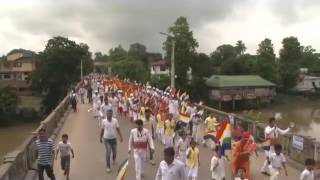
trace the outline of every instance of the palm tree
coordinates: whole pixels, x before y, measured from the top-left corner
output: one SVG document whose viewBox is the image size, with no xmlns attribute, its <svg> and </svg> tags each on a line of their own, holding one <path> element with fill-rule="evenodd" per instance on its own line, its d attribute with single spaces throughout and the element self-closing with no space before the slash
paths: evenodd
<svg viewBox="0 0 320 180">
<path fill-rule="evenodd" d="M 240 40 L 238 40 L 236 44 L 235 48 L 238 54 L 240 55 L 244 54 L 244 53 L 246 50 L 247 49 L 244 43 Z"/>
</svg>

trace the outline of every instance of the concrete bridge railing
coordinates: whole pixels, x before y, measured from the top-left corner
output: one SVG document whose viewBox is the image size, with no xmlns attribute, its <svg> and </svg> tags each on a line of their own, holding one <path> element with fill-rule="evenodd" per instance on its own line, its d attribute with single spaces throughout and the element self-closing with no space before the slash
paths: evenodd
<svg viewBox="0 0 320 180">
<path fill-rule="evenodd" d="M 13 151 L 8 153 L 4 158 L 3 164 L 0 165 L 0 180 L 22 180 L 29 170 L 36 169 L 36 165 L 35 146 L 35 142 L 37 138 L 37 133 L 40 128 L 45 128 L 47 132 L 51 137 L 54 141 L 62 126 L 63 126 L 64 118 L 63 118 L 68 109 L 69 105 L 69 100 L 67 95 L 52 112 L 42 121 L 37 129 L 28 137 L 26 139 L 20 146 Z M 78 89 L 79 85 L 75 88 Z"/>
<path fill-rule="evenodd" d="M 314 138 L 309 137 L 294 133 L 290 133 L 280 137 L 279 142 L 283 147 L 283 151 L 293 162 L 299 164 L 295 167 L 300 168 L 306 158 L 312 158 L 319 161 L 320 153 L 320 143 Z M 212 113 L 218 119 L 223 119 L 232 116 L 235 124 L 239 123 L 246 128 L 250 128 L 254 137 L 256 141 L 261 142 L 264 140 L 264 128 L 268 125 L 254 120 L 228 113 L 206 106 L 202 105 L 198 105 L 199 108 L 204 109 L 204 116 L 207 117 L 208 113 Z M 302 144 L 302 149 L 298 149 L 292 146 L 293 136 L 297 136 L 303 139 Z"/>
</svg>

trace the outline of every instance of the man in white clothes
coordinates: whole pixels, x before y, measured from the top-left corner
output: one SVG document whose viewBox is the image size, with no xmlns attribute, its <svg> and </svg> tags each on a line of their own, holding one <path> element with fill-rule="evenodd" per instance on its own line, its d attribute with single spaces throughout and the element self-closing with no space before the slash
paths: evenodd
<svg viewBox="0 0 320 180">
<path fill-rule="evenodd" d="M 115 93 L 112 93 L 110 98 L 109 101 L 112 106 L 113 113 L 114 117 L 117 117 L 118 110 L 119 100 L 117 97 L 116 95 L 115 97 Z"/>
<path fill-rule="evenodd" d="M 172 114 L 173 118 L 174 119 L 176 120 L 179 116 L 179 103 L 177 98 L 173 97 L 173 98 L 169 100 L 169 106 L 168 104 L 169 108 L 169 113 Z"/>
<path fill-rule="evenodd" d="M 112 155 L 113 164 L 115 164 L 117 151 L 117 132 L 120 138 L 120 142 L 124 141 L 123 140 L 118 121 L 116 118 L 113 118 L 111 109 L 110 108 L 107 112 L 107 118 L 102 121 L 102 125 L 100 135 L 100 143 L 104 142 L 104 143 L 106 150 L 106 162 L 107 166 L 106 170 L 108 173 L 111 172 L 110 165 L 111 151 L 113 156 Z"/>
<path fill-rule="evenodd" d="M 147 154 L 148 146 L 150 146 L 150 151 L 154 152 L 154 147 L 153 140 L 151 136 L 151 135 L 147 129 L 143 128 L 143 121 L 141 120 L 137 120 L 136 122 L 137 128 L 132 129 L 130 133 L 128 148 L 128 153 L 131 154 L 132 149 L 135 163 L 136 179 L 136 180 L 140 180 L 143 176 L 143 164 L 146 159 Z"/>
<path fill-rule="evenodd" d="M 274 145 L 274 144 L 278 143 L 276 142 L 278 138 L 279 134 L 282 135 L 286 134 L 290 131 L 290 127 L 285 130 L 283 130 L 279 128 L 275 125 L 275 117 L 274 119 L 273 117 L 269 119 L 269 124 L 265 129 L 265 138 L 266 142 L 269 142 L 269 144 L 268 148 L 265 148 L 265 150 L 266 160 L 265 160 L 262 168 L 261 169 L 261 173 L 269 176 L 270 174 L 268 165 L 269 157 L 271 154 L 275 152 Z"/>
<path fill-rule="evenodd" d="M 102 104 L 100 109 L 104 118 L 106 117 L 107 113 L 108 110 L 112 110 L 112 106 L 108 101 L 108 97 L 105 97 L 104 100 L 103 104 Z"/>
<path fill-rule="evenodd" d="M 175 155 L 175 152 L 173 147 L 169 147 L 164 150 L 164 160 L 160 162 L 159 168 L 158 168 L 155 180 L 187 180 L 185 166 L 181 161 L 174 159 Z"/>
</svg>

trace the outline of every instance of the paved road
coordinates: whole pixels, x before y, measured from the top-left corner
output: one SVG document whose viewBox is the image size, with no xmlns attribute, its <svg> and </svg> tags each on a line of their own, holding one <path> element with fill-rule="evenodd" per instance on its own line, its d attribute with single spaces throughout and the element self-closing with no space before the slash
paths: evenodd
<svg viewBox="0 0 320 180">
<path fill-rule="evenodd" d="M 134 125 L 126 120 L 122 119 L 119 119 L 120 127 L 124 137 L 124 142 L 118 144 L 118 148 L 117 165 L 112 167 L 112 172 L 109 174 L 105 172 L 105 150 L 103 144 L 100 144 L 99 137 L 100 130 L 97 121 L 93 119 L 92 113 L 88 113 L 89 105 L 79 105 L 79 111 L 76 113 L 71 112 L 68 116 L 64 126 L 61 131 L 59 136 L 64 133 L 68 133 L 70 140 L 75 150 L 75 159 L 72 159 L 70 179 L 73 180 L 104 180 L 108 179 L 112 180 L 115 179 L 117 170 L 120 162 L 127 157 L 127 150 L 128 138 L 130 129 L 134 127 Z M 210 166 L 209 163 L 213 153 L 207 148 L 200 147 L 200 157 L 201 165 L 199 171 L 199 180 L 208 180 L 211 176 L 209 170 Z M 157 164 L 156 166 L 152 166 L 148 163 L 145 164 L 145 180 L 153 180 L 155 176 L 159 162 L 160 162 L 163 156 L 162 152 L 164 147 L 158 143 L 155 143 L 156 148 L 155 157 Z M 252 156 L 251 165 L 253 180 L 262 180 L 267 178 L 259 174 L 259 169 L 263 162 L 263 156 L 262 154 L 257 158 Z M 282 177 L 281 180 L 291 180 L 298 179 L 299 172 L 295 169 L 288 167 L 289 177 Z M 130 158 L 130 162 L 126 178 L 128 180 L 134 180 L 135 178 L 133 158 Z M 64 180 L 63 173 L 59 168 L 59 161 L 56 161 L 54 168 L 57 180 Z M 230 180 L 230 177 L 226 178 Z"/>
</svg>

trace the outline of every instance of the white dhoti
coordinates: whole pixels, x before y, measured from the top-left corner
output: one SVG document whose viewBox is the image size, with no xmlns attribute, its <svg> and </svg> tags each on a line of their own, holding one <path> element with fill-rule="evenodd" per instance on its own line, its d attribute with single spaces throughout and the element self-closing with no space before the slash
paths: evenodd
<svg viewBox="0 0 320 180">
<path fill-rule="evenodd" d="M 198 166 L 195 166 L 191 167 L 187 166 L 186 169 L 187 173 L 187 177 L 194 179 L 197 177 L 198 173 Z"/>
<path fill-rule="evenodd" d="M 179 150 L 177 159 L 179 160 L 184 164 L 185 164 L 187 157 L 186 150 Z"/>
<path fill-rule="evenodd" d="M 280 168 L 278 169 L 274 168 L 270 166 L 269 165 L 270 175 L 270 180 L 279 180 L 280 178 L 279 179 L 280 175 Z"/>
<path fill-rule="evenodd" d="M 261 169 L 261 173 L 262 172 L 270 173 L 269 165 L 267 160 L 265 160 L 263 165 Z M 273 144 L 272 146 L 271 144 L 270 149 L 269 151 L 265 150 L 264 150 L 266 158 L 270 156 L 269 155 L 275 152 Z"/>
<path fill-rule="evenodd" d="M 164 135 L 164 140 L 165 148 L 172 147 L 173 147 L 173 143 L 174 135 Z"/>
<path fill-rule="evenodd" d="M 147 153 L 147 149 L 134 149 L 133 154 L 135 162 L 135 168 L 136 176 L 136 180 L 141 180 L 141 176 L 143 173 L 143 164 L 146 160 Z"/>
<path fill-rule="evenodd" d="M 156 135 L 158 140 L 161 141 L 162 144 L 165 144 L 164 137 L 164 128 L 157 128 L 156 131 Z"/>
</svg>

